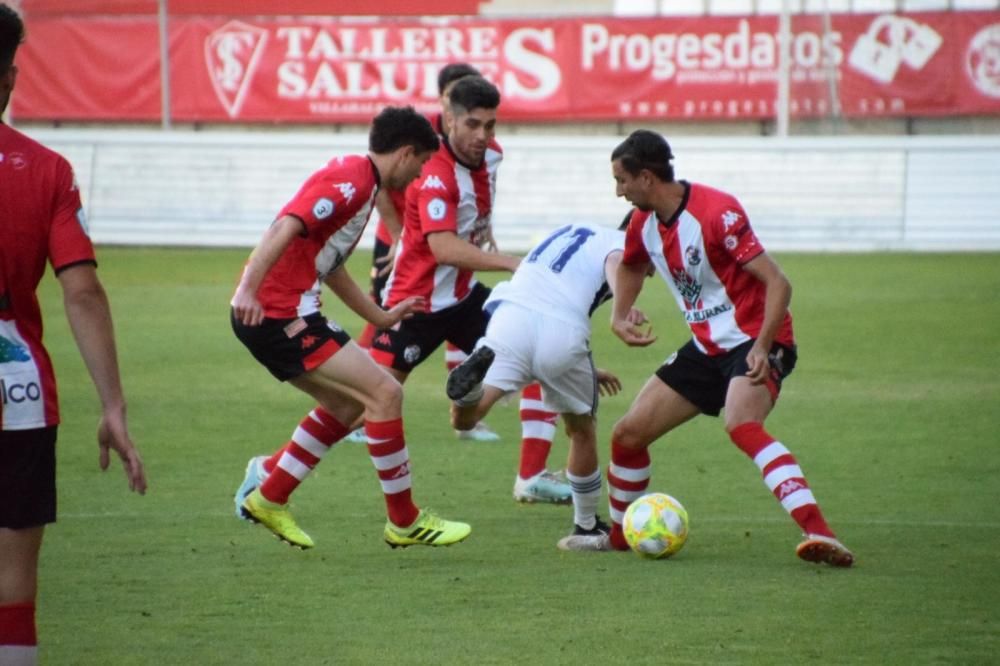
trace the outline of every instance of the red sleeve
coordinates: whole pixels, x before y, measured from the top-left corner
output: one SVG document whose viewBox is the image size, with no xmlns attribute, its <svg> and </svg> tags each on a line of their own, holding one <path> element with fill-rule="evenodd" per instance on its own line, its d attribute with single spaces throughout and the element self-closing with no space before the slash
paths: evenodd
<svg viewBox="0 0 1000 666">
<path fill-rule="evenodd" d="M 53 187 L 53 205 L 48 250 L 49 261 L 56 272 L 74 264 L 95 261 L 95 256 L 86 225 L 86 220 L 77 186 L 69 163 L 61 157 L 56 163 Z"/>
<path fill-rule="evenodd" d="M 623 254 L 622 263 L 627 265 L 640 264 L 644 264 L 650 262 L 650 257 L 644 245 L 642 238 L 642 229 L 650 214 L 635 209 L 632 215 L 626 230 L 624 253 Z"/>
<path fill-rule="evenodd" d="M 750 224 L 747 214 L 739 203 L 733 198 L 721 205 L 711 222 L 711 227 L 715 242 L 720 242 L 726 253 L 738 264 L 745 264 L 765 251 L 755 234 Z"/>
<path fill-rule="evenodd" d="M 334 160 L 331 165 L 311 176 L 291 201 L 283 207 L 278 216 L 292 215 L 302 220 L 305 225 L 307 235 L 321 226 L 335 221 L 342 223 L 350 219 L 371 196 L 371 190 L 374 186 L 374 177 L 366 157 L 362 163 L 348 165 L 345 160 Z"/>
<path fill-rule="evenodd" d="M 413 185 L 416 200 L 421 232 L 425 235 L 436 232 L 446 231 L 457 232 L 457 210 L 459 199 L 458 186 L 454 179 L 453 173 L 447 171 L 438 164 L 431 164 Z"/>
</svg>

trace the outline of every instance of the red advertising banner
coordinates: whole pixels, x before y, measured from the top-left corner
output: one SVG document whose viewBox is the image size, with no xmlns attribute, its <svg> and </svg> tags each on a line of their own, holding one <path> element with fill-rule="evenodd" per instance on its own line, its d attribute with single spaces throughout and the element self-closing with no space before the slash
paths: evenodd
<svg viewBox="0 0 1000 666">
<path fill-rule="evenodd" d="M 777 16 L 640 19 L 580 18 L 537 20 L 444 19 L 419 21 L 309 17 L 240 19 L 184 16 L 170 19 L 171 115 L 178 122 L 365 122 L 384 105 L 409 103 L 428 111 L 437 107 L 436 75 L 447 62 L 466 61 L 478 67 L 503 93 L 502 118 L 514 121 L 685 119 L 758 119 L 775 117 L 780 43 Z M 850 117 L 1000 114 L 1000 11 L 833 16 L 826 31 L 820 16 L 793 16 L 790 45 L 791 117 L 823 117 L 838 112 Z M 29 39 L 19 57 L 21 72 L 12 112 L 23 119 L 159 120 L 157 25 L 154 17 L 103 18 L 39 19 L 29 25 Z"/>
</svg>

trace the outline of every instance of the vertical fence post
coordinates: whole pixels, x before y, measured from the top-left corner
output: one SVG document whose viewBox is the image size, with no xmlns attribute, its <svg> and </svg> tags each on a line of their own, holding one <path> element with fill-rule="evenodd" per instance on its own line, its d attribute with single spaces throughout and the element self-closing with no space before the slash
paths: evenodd
<svg viewBox="0 0 1000 666">
<path fill-rule="evenodd" d="M 781 137 L 787 137 L 789 133 L 790 79 L 791 37 L 790 0 L 782 0 L 779 21 L 779 42 L 780 46 L 778 68 L 778 79 L 776 108 L 776 136 Z"/>
<path fill-rule="evenodd" d="M 160 53 L 161 101 L 161 126 L 164 131 L 172 129 L 169 47 L 168 12 L 168 0 L 158 0 L 158 18 Z"/>
</svg>

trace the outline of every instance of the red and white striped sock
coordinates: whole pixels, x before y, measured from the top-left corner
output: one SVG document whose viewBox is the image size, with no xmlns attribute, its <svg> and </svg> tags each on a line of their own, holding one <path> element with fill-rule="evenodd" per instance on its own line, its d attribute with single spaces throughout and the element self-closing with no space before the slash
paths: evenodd
<svg viewBox="0 0 1000 666">
<path fill-rule="evenodd" d="M 449 372 L 462 363 L 468 356 L 459 348 L 450 342 L 446 342 L 445 353 L 445 360 L 446 368 Z"/>
<path fill-rule="evenodd" d="M 608 468 L 607 476 L 609 500 L 609 512 L 612 523 L 612 531 L 610 537 L 612 547 L 619 550 L 625 550 L 629 547 L 623 535 L 622 524 L 625 511 L 633 501 L 647 492 L 651 474 L 651 463 L 648 448 L 629 449 L 612 440 L 611 461 Z"/>
<path fill-rule="evenodd" d="M 290 441 L 263 464 L 268 473 L 268 477 L 260 486 L 260 493 L 270 501 L 282 504 L 287 503 L 290 495 L 310 473 L 333 445 L 348 433 L 349 429 L 338 421 L 322 407 L 318 406 L 302 420 L 294 432 Z"/>
<path fill-rule="evenodd" d="M 37 663 L 37 637 L 35 617 L 35 605 L 33 601 L 0 605 L 0 664 L 15 666 L 29 666 Z"/>
<path fill-rule="evenodd" d="M 419 510 L 412 501 L 410 465 L 407 448 L 405 443 L 402 418 L 388 421 L 376 422 L 366 420 L 364 425 L 368 441 L 368 451 L 377 472 L 385 499 L 389 521 L 399 527 L 411 526 L 418 518 Z"/>
<path fill-rule="evenodd" d="M 522 479 L 529 479 L 545 470 L 547 461 L 555 434 L 558 414 L 547 409 L 542 399 L 542 390 L 540 384 L 535 383 L 523 388 L 520 404 L 520 417 L 522 429 L 522 438 L 519 475 Z"/>
<path fill-rule="evenodd" d="M 777 441 L 763 429 L 763 424 L 758 422 L 746 422 L 732 429 L 729 434 L 731 439 L 760 469 L 766 485 L 783 507 L 806 534 L 835 538 L 821 512 L 801 470 L 792 454 L 781 442 Z"/>
</svg>

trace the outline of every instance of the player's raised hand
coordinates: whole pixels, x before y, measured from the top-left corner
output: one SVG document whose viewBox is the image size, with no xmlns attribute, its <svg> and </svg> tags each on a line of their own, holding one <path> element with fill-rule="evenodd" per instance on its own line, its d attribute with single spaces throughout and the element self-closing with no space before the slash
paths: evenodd
<svg viewBox="0 0 1000 666">
<path fill-rule="evenodd" d="M 410 318 L 415 313 L 422 312 L 426 312 L 427 307 L 427 303 L 425 298 L 421 296 L 413 296 L 400 301 L 396 306 L 385 312 L 388 321 L 380 327 L 388 328 L 394 325 L 401 320 Z"/>
<path fill-rule="evenodd" d="M 622 388 L 621 382 L 617 376 L 610 372 L 599 368 L 595 368 L 595 373 L 599 389 L 600 396 L 613 396 L 620 392 Z"/>
<path fill-rule="evenodd" d="M 634 324 L 627 319 L 617 319 L 612 321 L 612 329 L 615 334 L 629 346 L 640 347 L 644 347 L 654 343 L 658 338 L 652 334 L 652 326 L 650 323 L 644 331 L 641 325 Z"/>
<path fill-rule="evenodd" d="M 124 408 L 106 410 L 103 415 L 98 428 L 99 458 L 99 464 L 101 469 L 106 471 L 110 464 L 110 453 L 113 449 L 118 455 L 122 462 L 130 489 L 141 494 L 146 494 L 147 484 L 143 464 L 139 453 L 129 435 L 126 424 Z"/>
</svg>

